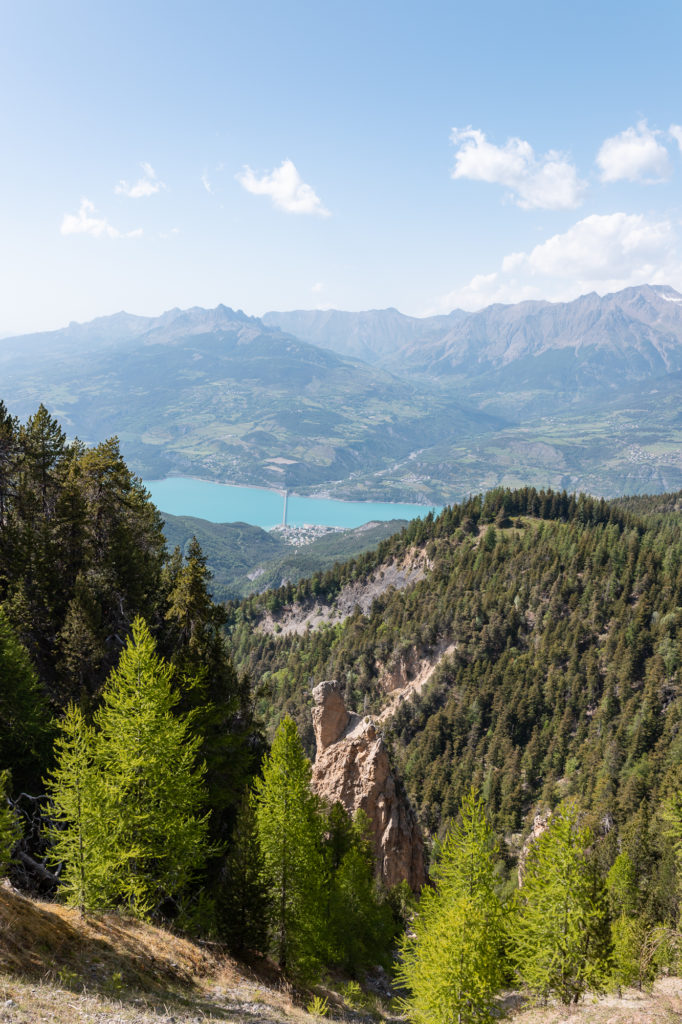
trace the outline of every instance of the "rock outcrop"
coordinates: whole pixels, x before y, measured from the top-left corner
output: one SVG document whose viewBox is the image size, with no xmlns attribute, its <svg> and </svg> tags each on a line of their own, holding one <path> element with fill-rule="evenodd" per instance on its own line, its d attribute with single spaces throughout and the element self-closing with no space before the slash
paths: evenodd
<svg viewBox="0 0 682 1024">
<path fill-rule="evenodd" d="M 315 735 L 318 756 L 339 739 L 349 724 L 351 717 L 345 706 L 344 702 L 335 681 L 327 680 L 320 683 L 313 690 L 313 695 L 315 702 L 312 712 L 313 727 Z"/>
<path fill-rule="evenodd" d="M 405 879 L 416 892 L 426 881 L 423 838 L 414 811 L 391 769 L 387 749 L 371 718 L 348 713 L 335 681 L 325 681 L 314 688 L 313 722 L 317 744 L 317 755 L 313 768 L 312 785 L 318 794 L 330 803 L 339 801 L 351 815 L 361 807 L 371 820 L 378 873 L 386 886 L 392 886 Z"/>
<path fill-rule="evenodd" d="M 519 854 L 518 863 L 518 885 L 520 889 L 523 885 L 523 881 L 525 876 L 525 867 L 527 858 L 532 845 L 548 828 L 550 819 L 553 812 L 549 809 L 543 812 L 539 812 L 535 815 L 530 833 L 525 841 Z"/>
</svg>

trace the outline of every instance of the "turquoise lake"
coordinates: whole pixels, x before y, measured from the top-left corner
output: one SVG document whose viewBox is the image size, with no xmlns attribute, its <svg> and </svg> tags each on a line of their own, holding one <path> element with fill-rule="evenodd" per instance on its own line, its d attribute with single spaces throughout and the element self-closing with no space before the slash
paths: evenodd
<svg viewBox="0 0 682 1024">
<path fill-rule="evenodd" d="M 284 504 L 283 493 L 265 489 L 221 484 L 192 478 L 171 477 L 163 480 L 144 481 L 153 501 L 161 511 L 174 515 L 192 516 L 214 522 L 242 522 L 268 529 L 282 523 Z M 353 528 L 371 521 L 387 521 L 393 519 L 412 519 L 440 509 L 435 506 L 394 503 L 345 501 L 304 497 L 288 494 L 286 525 L 299 526 L 310 524 L 334 527 Z"/>
</svg>

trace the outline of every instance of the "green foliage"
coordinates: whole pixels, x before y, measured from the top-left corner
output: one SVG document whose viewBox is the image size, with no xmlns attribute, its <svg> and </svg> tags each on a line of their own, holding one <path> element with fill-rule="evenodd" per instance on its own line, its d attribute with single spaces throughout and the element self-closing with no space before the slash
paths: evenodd
<svg viewBox="0 0 682 1024">
<path fill-rule="evenodd" d="M 272 907 L 272 945 L 281 967 L 300 978 L 315 978 L 323 962 L 324 938 L 323 903 L 325 868 L 322 852 L 322 834 L 323 822 L 317 798 L 310 791 L 311 767 L 304 753 L 293 720 L 285 716 L 275 736 L 270 753 L 264 759 L 261 778 L 257 778 L 254 784 L 257 830 L 264 863 L 264 875 Z"/>
<path fill-rule="evenodd" d="M 249 679 L 238 676 L 233 667 L 222 629 L 225 617 L 223 608 L 213 604 L 209 593 L 210 573 L 198 542 L 194 539 L 190 542 L 184 564 L 179 552 L 175 552 L 164 572 L 164 582 L 167 592 L 164 644 L 180 685 L 181 697 L 177 710 L 190 715 L 192 733 L 200 739 L 200 755 L 206 762 L 205 783 L 212 812 L 210 832 L 213 845 L 224 844 L 229 837 L 241 795 L 255 769 L 259 747 L 255 737 Z"/>
<path fill-rule="evenodd" d="M 107 893 L 110 902 L 123 902 L 135 914 L 143 917 L 159 910 L 166 899 L 180 896 L 191 880 L 202 871 L 208 852 L 208 816 L 201 813 L 207 799 L 203 783 L 205 768 L 195 763 L 201 740 L 191 735 L 189 719 L 174 712 L 180 696 L 172 685 L 173 669 L 157 656 L 154 643 L 142 618 L 133 622 L 131 636 L 104 689 L 101 709 L 96 712 L 96 765 L 104 784 L 100 808 L 109 834 L 105 852 L 108 864 Z"/>
<path fill-rule="evenodd" d="M 41 768 L 47 757 L 51 735 L 50 715 L 46 696 L 39 684 L 27 651 L 19 641 L 2 607 L 0 607 L 0 769 L 11 769 L 15 786 L 18 790 L 29 789 L 38 783 Z"/>
<path fill-rule="evenodd" d="M 612 948 L 609 981 L 617 990 L 637 984 L 641 988 L 648 982 L 653 981 L 653 975 L 648 971 L 642 977 L 642 956 L 648 931 L 646 922 L 639 918 L 630 916 L 622 912 L 611 924 L 611 940 Z"/>
<path fill-rule="evenodd" d="M 55 765 L 45 784 L 51 802 L 49 824 L 46 831 L 52 847 L 51 854 L 53 862 L 64 864 L 60 879 L 60 895 L 71 905 L 78 906 L 81 912 L 100 904 L 108 881 L 108 852 L 109 837 L 103 803 L 105 782 L 95 767 L 95 735 L 78 707 L 71 704 L 60 722 L 54 750 Z"/>
<path fill-rule="evenodd" d="M 613 919 L 621 915 L 634 915 L 638 908 L 638 894 L 637 876 L 633 862 L 626 851 L 622 851 L 617 856 L 607 875 L 605 885 L 608 898 L 609 913 Z"/>
<path fill-rule="evenodd" d="M 662 809 L 662 816 L 665 832 L 673 847 L 677 865 L 678 886 L 682 887 L 682 789 L 676 789 L 664 802 Z"/>
<path fill-rule="evenodd" d="M 364 1008 L 365 1004 L 365 995 L 359 983 L 355 980 L 351 979 L 340 987 L 340 993 L 345 1003 L 353 1009 L 358 1010 Z"/>
<path fill-rule="evenodd" d="M 204 768 L 195 764 L 199 740 L 190 735 L 188 718 L 174 714 L 179 697 L 171 685 L 172 669 L 157 656 L 153 640 L 142 618 L 134 621 L 131 636 L 104 689 L 102 706 L 95 715 L 95 731 L 86 726 L 82 713 L 72 705 L 66 713 L 56 745 L 56 765 L 48 784 L 54 810 L 54 823 L 50 831 L 55 857 L 67 861 L 64 884 L 66 898 L 82 908 L 122 904 L 141 918 L 158 911 L 166 899 L 178 899 L 194 877 L 200 872 L 207 856 L 207 815 L 200 816 L 206 798 L 203 783 Z"/>
<path fill-rule="evenodd" d="M 494 858 L 497 850 L 480 798 L 472 789 L 461 805 L 461 821 L 449 830 L 442 845 L 439 860 L 433 873 L 435 888 L 425 888 L 421 896 L 412 927 L 414 933 L 403 938 L 397 978 L 410 992 L 401 1002 L 413 1024 L 440 1024 L 445 1020 L 468 1024 L 493 1021 L 493 998 L 502 985 L 505 967 L 504 952 L 503 910 L 495 892 Z"/>
<path fill-rule="evenodd" d="M 511 955 L 519 978 L 533 994 L 544 999 L 553 993 L 564 1003 L 576 1002 L 587 989 L 597 991 L 603 988 L 608 970 L 604 929 L 605 915 L 604 900 L 600 882 L 586 854 L 592 839 L 591 831 L 580 824 L 576 805 L 570 803 L 560 806 L 552 816 L 545 831 L 532 843 L 526 859 L 523 882 L 511 928 Z"/>
<path fill-rule="evenodd" d="M 410 524 L 403 534 L 384 541 L 376 551 L 311 579 L 230 607 L 229 629 L 235 665 L 259 682 L 256 707 L 272 731 L 284 712 L 294 717 L 309 755 L 315 747 L 310 724 L 311 680 L 338 678 L 351 711 L 378 711 L 384 702 L 386 672 L 413 676 L 423 658 L 439 663 L 426 688 L 400 705 L 386 725 L 394 764 L 428 831 L 441 835 L 472 782 L 484 792 L 491 821 L 498 832 L 521 832 L 525 817 L 538 802 L 552 806 L 569 796 L 578 799 L 595 831 L 596 856 L 605 876 L 620 848 L 627 850 L 635 866 L 641 898 L 638 908 L 652 922 L 676 923 L 679 909 L 671 847 L 655 823 L 662 798 L 680 787 L 682 691 L 676 652 L 682 623 L 682 499 L 676 495 L 612 503 L 527 487 L 514 491 L 499 489 L 444 510 L 439 517 Z M 343 586 L 369 589 L 399 567 L 415 564 L 426 574 L 404 589 L 386 589 L 368 609 L 299 634 L 265 632 L 262 619 L 272 604 L 276 620 L 291 606 L 302 616 L 319 604 L 332 611 Z M 493 523 L 496 543 L 483 543 L 488 526 Z"/>
<path fill-rule="evenodd" d="M 279 535 L 245 523 L 214 523 L 192 517 L 178 517 L 164 513 L 164 532 L 169 550 L 178 545 L 186 556 L 193 536 L 199 541 L 213 576 L 210 587 L 214 599 L 221 601 L 234 600 L 278 586 L 284 578 L 294 583 L 318 572 L 328 570 L 336 563 L 345 562 L 361 553 L 375 548 L 381 541 L 402 529 L 406 524 L 402 519 L 349 530 L 333 531 L 302 546 L 291 545 Z"/>
<path fill-rule="evenodd" d="M 326 850 L 329 892 L 326 936 L 329 960 L 355 973 L 371 965 L 381 964 L 386 967 L 390 965 L 392 941 L 395 934 L 395 923 L 390 904 L 386 895 L 377 884 L 370 821 L 360 808 L 352 821 L 339 803 L 330 809 L 327 821 Z"/>
<path fill-rule="evenodd" d="M 329 1013 L 329 1005 L 327 997 L 321 997 L 315 994 L 306 1007 L 306 1010 L 309 1014 L 320 1017 L 326 1017 Z"/>
<path fill-rule="evenodd" d="M 254 800 L 249 792 L 245 792 L 230 839 L 222 870 L 223 883 L 220 887 L 218 899 L 218 932 L 234 952 L 240 953 L 247 949 L 262 952 L 267 951 L 268 933 L 268 924 L 271 914 L 271 903 L 265 881 L 265 864 L 258 837 Z"/>
<path fill-rule="evenodd" d="M 23 835 L 20 823 L 15 813 L 7 804 L 6 800 L 10 782 L 10 776 L 8 771 L 2 771 L 0 775 L 0 873 L 4 873 L 10 865 L 14 848 Z"/>
<path fill-rule="evenodd" d="M 42 405 L 24 426 L 0 413 L 2 463 L 0 470 L 0 601 L 35 664 L 41 681 L 56 704 L 63 707 L 70 699 L 87 701 L 95 697 L 120 652 L 120 637 L 125 636 L 136 612 L 152 618 L 159 597 L 164 545 L 160 519 L 140 481 L 126 468 L 115 437 L 89 449 L 79 442 L 68 443 L 58 423 Z"/>
</svg>

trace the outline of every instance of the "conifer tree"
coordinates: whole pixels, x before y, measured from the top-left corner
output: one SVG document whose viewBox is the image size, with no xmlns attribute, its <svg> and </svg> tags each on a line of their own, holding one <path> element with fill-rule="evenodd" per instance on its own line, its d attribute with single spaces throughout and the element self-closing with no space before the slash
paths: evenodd
<svg viewBox="0 0 682 1024">
<path fill-rule="evenodd" d="M 591 830 L 580 825 L 577 807 L 573 802 L 559 807 L 551 817 L 547 828 L 531 845 L 526 861 L 523 882 L 511 931 L 512 939 L 511 955 L 519 977 L 532 993 L 545 999 L 553 992 L 564 1003 L 576 1002 L 587 989 L 601 990 L 607 975 L 607 944 L 604 933 L 605 913 L 603 888 L 586 854 L 592 839 Z"/>
<path fill-rule="evenodd" d="M 0 769 L 11 769 L 14 784 L 19 789 L 32 788 L 39 783 L 42 766 L 49 750 L 51 734 L 50 717 L 47 699 L 38 681 L 27 651 L 17 637 L 2 607 L 0 607 Z"/>
<path fill-rule="evenodd" d="M 340 803 L 331 807 L 327 820 L 327 839 L 325 844 L 328 866 L 329 895 L 326 933 L 330 959 L 356 974 L 364 967 L 379 964 L 390 966 L 391 946 L 395 933 L 393 915 L 385 894 L 380 888 L 375 877 L 375 859 L 372 846 L 370 820 L 360 808 L 352 820 Z"/>
<path fill-rule="evenodd" d="M 323 821 L 319 808 L 319 802 L 310 790 L 311 766 L 305 755 L 293 720 L 286 716 L 276 732 L 270 753 L 264 760 L 261 777 L 254 784 L 257 829 L 264 862 L 264 875 L 271 900 L 272 943 L 281 969 L 303 978 L 314 978 L 319 971 L 323 957 L 324 862 L 322 852 Z"/>
<path fill-rule="evenodd" d="M 676 860 L 679 895 L 682 901 L 682 789 L 678 788 L 664 801 L 661 814 L 663 821 L 665 834 L 671 842 Z"/>
<path fill-rule="evenodd" d="M 267 950 L 268 927 L 271 905 L 264 877 L 264 861 L 258 838 L 254 798 L 248 790 L 243 797 L 231 836 L 223 868 L 224 879 L 217 898 L 219 921 L 219 933 L 233 951 L 239 953 L 247 949 L 263 953 Z"/>
<path fill-rule="evenodd" d="M 435 888 L 424 888 L 413 924 L 413 935 L 403 939 L 398 979 L 411 993 L 402 1001 L 409 1018 L 415 1024 L 441 1024 L 446 1021 L 468 1024 L 492 1021 L 492 1000 L 502 984 L 504 975 L 503 910 L 495 892 L 494 858 L 497 848 L 486 818 L 482 801 L 472 789 L 463 800 L 460 813 L 461 821 L 449 830 L 442 845 L 439 861 L 433 873 Z"/>
<path fill-rule="evenodd" d="M 106 849 L 101 851 L 107 862 L 107 899 L 111 902 L 123 901 L 137 916 L 146 916 L 158 910 L 167 899 L 179 897 L 192 879 L 200 873 L 208 853 L 208 814 L 202 814 L 206 796 L 203 784 L 204 767 L 195 763 L 200 740 L 191 736 L 188 718 L 173 713 L 180 697 L 172 685 L 173 669 L 157 656 L 153 640 L 143 620 L 137 617 L 117 668 L 111 674 L 103 692 L 103 704 L 96 714 L 95 765 L 102 779 L 101 812 L 108 834 Z"/>
<path fill-rule="evenodd" d="M 94 767 L 95 737 L 92 727 L 88 726 L 80 709 L 71 703 L 59 725 L 59 734 L 55 741 L 55 766 L 45 782 L 51 801 L 50 823 L 46 831 L 52 845 L 51 860 L 64 865 L 60 878 L 60 893 L 70 905 L 77 906 L 82 913 L 97 906 L 102 901 L 108 882 L 108 849 L 109 837 L 106 818 L 103 814 L 104 783 Z"/>
<path fill-rule="evenodd" d="M 255 769 L 254 751 L 258 751 L 258 743 L 253 744 L 254 728 L 249 680 L 238 676 L 232 664 L 223 632 L 225 613 L 223 608 L 213 603 L 208 589 L 212 575 L 197 539 L 193 538 L 189 545 L 184 566 L 178 549 L 172 556 L 165 574 L 168 588 L 168 608 L 165 615 L 167 636 L 166 643 L 181 693 L 178 711 L 193 713 L 192 729 L 201 739 L 200 755 L 206 762 L 205 782 L 212 811 L 210 829 L 212 841 L 217 844 L 228 842 L 241 795 Z"/>
<path fill-rule="evenodd" d="M 22 829 L 17 816 L 7 802 L 7 796 L 10 785 L 10 774 L 8 770 L 0 772 L 0 873 L 4 873 L 11 862 L 13 850 L 22 835 Z"/>
</svg>

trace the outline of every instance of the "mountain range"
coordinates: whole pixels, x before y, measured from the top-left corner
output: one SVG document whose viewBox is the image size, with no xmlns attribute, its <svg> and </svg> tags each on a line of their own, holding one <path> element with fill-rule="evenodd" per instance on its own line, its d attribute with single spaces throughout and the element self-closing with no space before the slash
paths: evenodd
<svg viewBox="0 0 682 1024">
<path fill-rule="evenodd" d="M 12 413 L 28 417 L 42 401 L 69 431 L 91 442 L 117 432 L 130 465 L 147 478 L 175 473 L 345 497 L 444 502 L 496 484 L 565 487 L 605 495 L 670 490 L 682 486 L 682 421 L 678 400 L 682 371 L 682 296 L 670 287 L 643 285 L 602 297 L 593 293 L 567 303 L 529 302 L 423 318 L 407 317 L 395 310 L 269 312 L 259 319 L 225 307 L 168 311 L 158 318 L 122 313 L 55 331 L 0 340 L 1 394 Z"/>
</svg>

